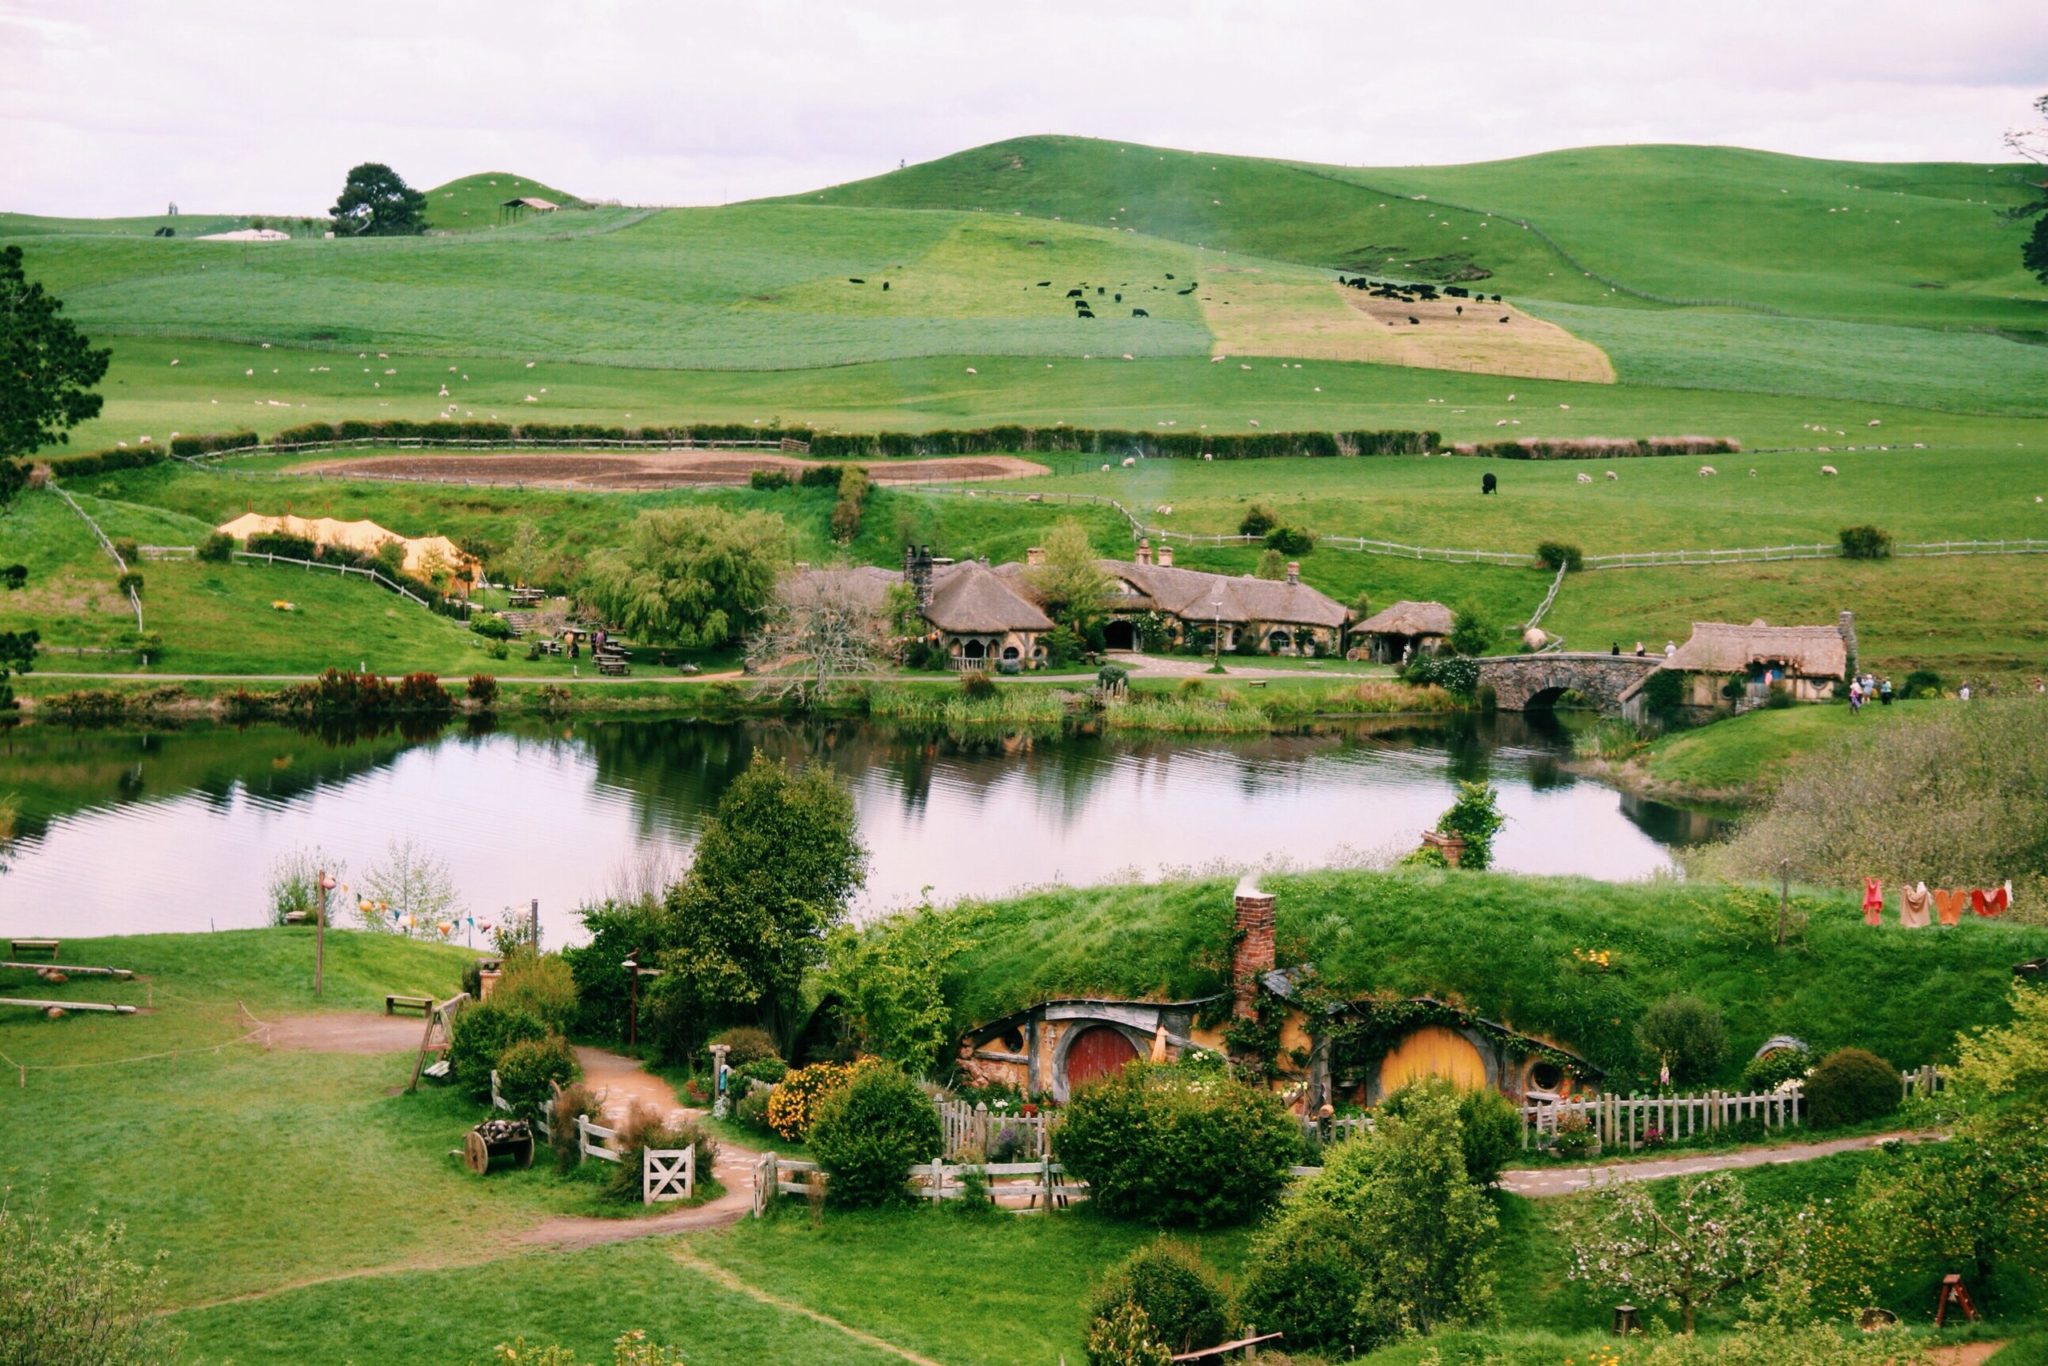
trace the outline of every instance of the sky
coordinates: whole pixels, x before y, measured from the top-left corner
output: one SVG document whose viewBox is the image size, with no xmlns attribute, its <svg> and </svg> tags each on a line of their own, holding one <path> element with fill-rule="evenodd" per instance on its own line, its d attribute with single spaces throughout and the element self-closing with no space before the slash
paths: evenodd
<svg viewBox="0 0 2048 1366">
<path fill-rule="evenodd" d="M 1705 6 L 1506 0 L 1056 0 L 1000 6 L 974 0 L 724 0 L 352 0 L 343 6 L 277 0 L 0 0 L 0 210 L 83 216 L 159 213 L 173 199 L 187 212 L 321 213 L 352 164 L 382 160 L 420 189 L 475 171 L 518 172 L 584 198 L 651 204 L 713 204 L 834 184 L 1016 135 L 1059 133 L 1220 152 L 1369 166 L 1475 161 L 1592 144 L 1671 142 L 1730 144 L 1840 159 L 2005 161 L 2002 133 L 2035 121 L 2030 104 L 2048 89 L 2048 5 L 2032 0 L 1730 0 Z"/>
</svg>

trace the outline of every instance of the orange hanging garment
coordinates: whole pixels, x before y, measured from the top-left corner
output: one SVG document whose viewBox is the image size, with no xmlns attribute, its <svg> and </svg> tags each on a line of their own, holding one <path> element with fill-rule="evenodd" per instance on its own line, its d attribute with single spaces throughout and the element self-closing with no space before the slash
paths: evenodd
<svg viewBox="0 0 2048 1366">
<path fill-rule="evenodd" d="M 1879 924 L 1883 907 L 1882 883 L 1880 879 L 1873 877 L 1865 877 L 1862 908 L 1866 925 L 1875 926 Z"/>
<path fill-rule="evenodd" d="M 2003 886 L 1991 889 L 1972 889 L 1970 896 L 1972 907 L 1977 915 L 1987 917 L 2000 915 L 2009 908 L 2011 900 L 2011 885 L 2009 879 Z"/>
<path fill-rule="evenodd" d="M 1916 887 L 1904 889 L 1899 915 L 1901 926 L 1908 928 L 1918 928 L 1927 926 L 1929 922 L 1929 910 L 1934 894 L 1930 893 L 1923 882 Z"/>
<path fill-rule="evenodd" d="M 1964 890 L 1935 889 L 1933 893 L 1938 921 L 1944 927 L 1956 926 L 1969 902 L 1969 893 Z"/>
</svg>

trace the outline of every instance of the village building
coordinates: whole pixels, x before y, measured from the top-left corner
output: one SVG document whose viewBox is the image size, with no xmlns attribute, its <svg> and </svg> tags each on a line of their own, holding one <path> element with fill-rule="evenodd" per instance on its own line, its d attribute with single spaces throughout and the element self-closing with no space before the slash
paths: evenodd
<svg viewBox="0 0 2048 1366">
<path fill-rule="evenodd" d="M 1055 624 L 1004 575 L 977 560 L 954 562 L 932 556 L 928 547 L 907 546 L 902 572 L 869 566 L 818 570 L 801 564 L 787 591 L 795 595 L 841 593 L 879 617 L 886 613 L 889 590 L 906 583 L 916 596 L 931 639 L 943 648 L 957 672 L 978 672 L 1012 665 L 1020 670 L 1039 666 L 1047 655 L 1041 636 Z"/>
<path fill-rule="evenodd" d="M 1467 1089 L 1492 1089 L 1517 1102 L 1591 1094 L 1604 1074 L 1573 1050 L 1431 997 L 1330 999 L 1315 990 L 1312 964 L 1281 970 L 1275 966 L 1274 898 L 1252 884 L 1240 884 L 1233 899 L 1233 949 L 1229 990 L 1190 1000 L 1060 997 L 1043 1001 L 972 1028 L 959 1042 L 955 1059 L 962 1074 L 978 1083 L 1001 1083 L 1064 1103 L 1076 1087 L 1140 1059 L 1171 1062 L 1190 1049 L 1213 1050 L 1245 1061 L 1248 1036 L 1272 1040 L 1272 1056 L 1258 1058 L 1297 1114 L 1314 1115 L 1324 1106 L 1371 1105 L 1418 1078 L 1441 1077 Z"/>
<path fill-rule="evenodd" d="M 1855 652 L 1853 614 L 1844 610 L 1835 625 L 1771 626 L 1760 618 L 1746 625 L 1695 621 L 1690 638 L 1666 659 L 1666 668 L 1686 674 L 1682 705 L 1698 711 L 1734 709 L 1743 710 L 1766 702 L 1773 690 L 1782 689 L 1798 702 L 1828 701 L 1843 686 Z"/>
<path fill-rule="evenodd" d="M 1363 655 L 1377 662 L 1399 664 L 1416 655 L 1439 653 L 1446 648 L 1454 620 L 1451 609 L 1438 602 L 1400 600 L 1352 626 L 1351 633 Z"/>
<path fill-rule="evenodd" d="M 1099 565 L 1112 581 L 1104 633 L 1108 649 L 1136 651 L 1144 647 L 1144 619 L 1151 614 L 1171 645 L 1186 645 L 1191 632 L 1220 635 L 1216 648 L 1228 653 L 1247 640 L 1259 653 L 1328 657 L 1342 652 L 1349 612 L 1340 604 L 1300 581 L 1299 563 L 1289 563 L 1282 581 L 1220 574 L 1174 567 L 1172 546 L 1161 544 L 1155 560 L 1149 539 L 1139 541 L 1133 561 L 1101 560 Z"/>
</svg>

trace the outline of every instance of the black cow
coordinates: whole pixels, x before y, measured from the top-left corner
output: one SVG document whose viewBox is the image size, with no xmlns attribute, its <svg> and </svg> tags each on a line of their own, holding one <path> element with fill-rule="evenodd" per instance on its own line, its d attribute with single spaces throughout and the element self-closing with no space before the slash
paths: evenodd
<svg viewBox="0 0 2048 1366">
<path fill-rule="evenodd" d="M 1507 324 L 1510 320 L 1509 316 L 1502 316 L 1497 320 L 1502 324 Z"/>
<path fill-rule="evenodd" d="M 887 292 L 890 288 L 890 282 L 884 281 L 881 286 L 882 291 Z"/>
<path fill-rule="evenodd" d="M 1148 311 L 1143 308 L 1134 308 L 1131 315 L 1135 318 L 1140 318 L 1149 317 Z"/>
<path fill-rule="evenodd" d="M 1498 485 L 1497 476 L 1491 471 L 1482 474 L 1482 495 L 1490 495 L 1496 492 Z"/>
<path fill-rule="evenodd" d="M 1411 325 L 1420 325 L 1420 318 L 1411 315 L 1407 318 Z"/>
<path fill-rule="evenodd" d="M 1043 281 L 1037 282 L 1037 287 L 1048 287 L 1053 283 L 1049 281 Z"/>
<path fill-rule="evenodd" d="M 857 285 L 861 285 L 866 283 L 865 279 L 860 277 L 848 277 L 848 282 Z"/>
<path fill-rule="evenodd" d="M 1114 301 L 1120 303 L 1122 300 L 1122 295 L 1120 291 L 1114 295 Z"/>
<path fill-rule="evenodd" d="M 1462 316 L 1462 305 L 1455 306 L 1455 311 L 1458 316 Z"/>
<path fill-rule="evenodd" d="M 1083 297 L 1083 291 L 1078 288 L 1068 290 L 1065 297 L 1072 299 L 1077 299 Z"/>
</svg>

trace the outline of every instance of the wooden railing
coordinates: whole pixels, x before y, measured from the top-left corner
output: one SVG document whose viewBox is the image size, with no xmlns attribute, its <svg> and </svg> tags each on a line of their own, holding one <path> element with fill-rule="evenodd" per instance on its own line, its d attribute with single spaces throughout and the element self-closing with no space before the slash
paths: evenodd
<svg viewBox="0 0 2048 1366">
<path fill-rule="evenodd" d="M 1036 1208 L 1042 1199 L 1048 1208 L 1063 1207 L 1088 1197 L 1086 1184 L 1067 1180 L 1064 1165 L 1043 1156 L 1037 1161 L 1005 1163 L 952 1163 L 942 1159 L 910 1167 L 909 1182 L 917 1199 L 938 1203 L 970 1196 L 969 1177 L 978 1178 L 983 1196 L 997 1203 L 1022 1200 L 1027 1208 Z M 828 1178 L 816 1162 L 785 1158 L 771 1152 L 763 1153 L 753 1168 L 753 1217 L 763 1217 L 777 1194 L 809 1195 L 814 1189 L 822 1191 Z"/>
<path fill-rule="evenodd" d="M 986 1157 L 1006 1129 L 1014 1131 L 1020 1150 L 1042 1158 L 1050 1152 L 1050 1133 L 1057 1120 L 1056 1115 L 1043 1112 L 1027 1115 L 1005 1109 L 991 1109 L 984 1101 L 971 1106 L 961 1100 L 947 1100 L 937 1103 L 945 1139 L 944 1155 L 953 1159 L 969 1152 Z"/>
</svg>

